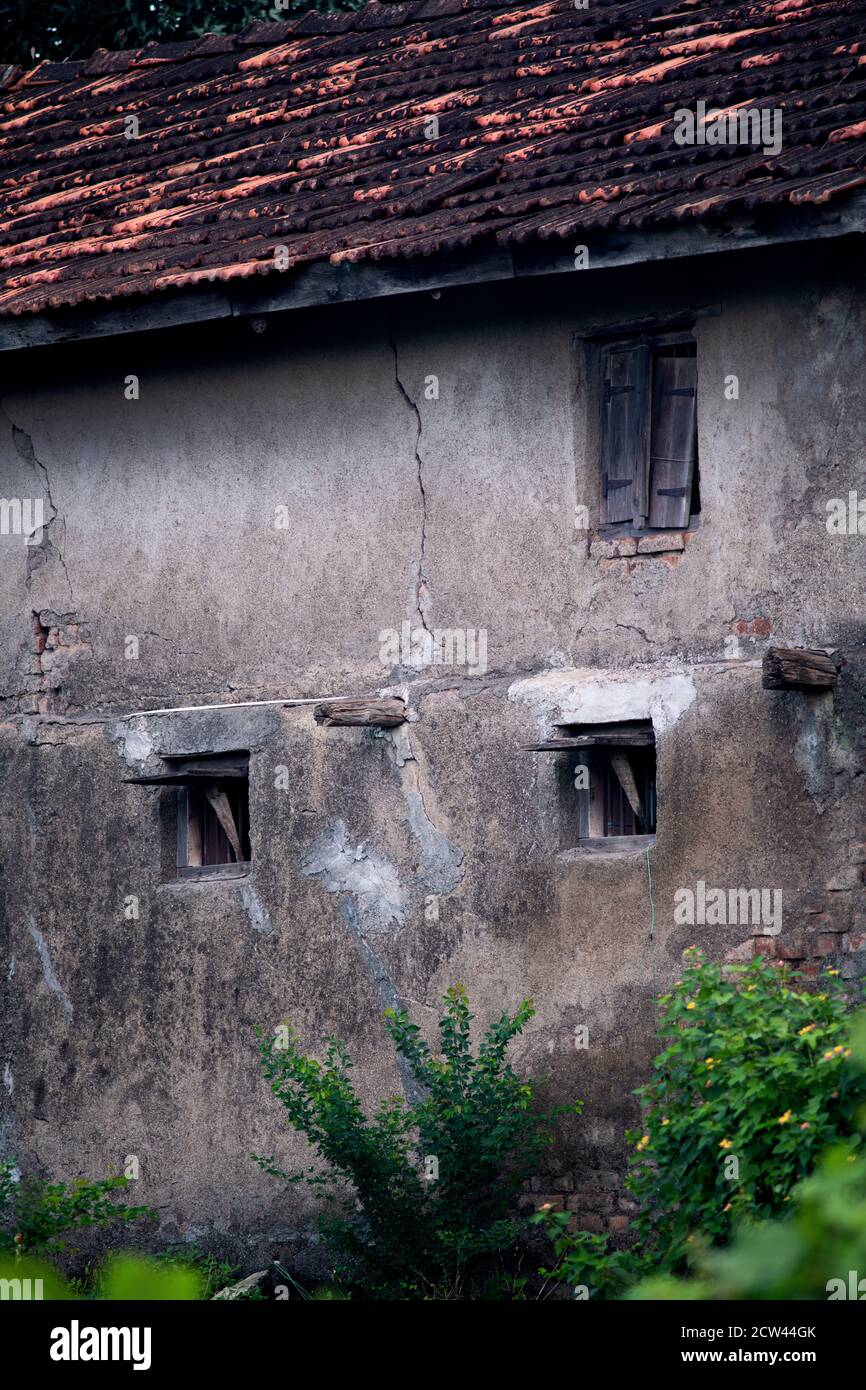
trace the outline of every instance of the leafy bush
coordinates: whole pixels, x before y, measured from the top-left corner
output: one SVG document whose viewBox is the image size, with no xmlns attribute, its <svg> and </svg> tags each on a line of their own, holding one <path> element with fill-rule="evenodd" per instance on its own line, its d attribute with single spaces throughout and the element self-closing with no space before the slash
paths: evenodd
<svg viewBox="0 0 866 1390">
<path fill-rule="evenodd" d="M 786 1219 L 760 1222 L 742 1221 L 727 1248 L 698 1248 L 691 1257 L 692 1277 L 687 1280 L 664 1276 L 644 1280 L 629 1296 L 640 1299 L 859 1299 L 866 1294 L 866 1156 L 855 1140 L 833 1146 L 820 1161 L 814 1174 L 801 1182 L 791 1191 Z M 860 1011 L 851 1035 L 854 1064 L 866 1073 L 866 1012 Z M 866 1108 L 858 1116 L 859 1138 L 866 1129 Z"/>
<path fill-rule="evenodd" d="M 158 1258 L 127 1255 L 111 1255 L 88 1280 L 67 1280 L 50 1262 L 26 1255 L 0 1256 L 0 1279 L 8 1281 L 17 1292 L 5 1291 L 3 1297 L 37 1298 L 46 1301 L 191 1301 L 207 1298 L 205 1278 L 198 1268 L 175 1261 L 162 1261 Z"/>
<path fill-rule="evenodd" d="M 112 1193 L 127 1188 L 129 1180 L 123 1176 L 114 1176 L 98 1181 L 77 1179 L 70 1183 L 62 1182 L 53 1183 L 38 1177 L 19 1179 L 14 1164 L 7 1159 L 0 1163 L 0 1252 L 19 1254 L 62 1248 L 60 1238 L 69 1231 L 89 1227 L 102 1227 L 116 1223 L 125 1224 L 145 1216 L 152 1217 L 153 1213 L 145 1206 L 129 1207 L 112 1200 Z"/>
<path fill-rule="evenodd" d="M 580 1111 L 573 1105 L 542 1116 L 534 1112 L 532 1086 L 520 1080 L 506 1060 L 507 1047 L 533 1016 L 531 1001 L 524 1001 L 513 1015 L 506 1012 L 486 1031 L 475 1056 L 470 1043 L 471 1014 L 465 991 L 455 986 L 446 992 L 439 1028 L 442 1057 L 434 1057 L 404 1010 L 387 1010 L 386 1029 L 424 1096 L 412 1106 L 399 1097 L 387 1097 L 368 1120 L 353 1087 L 350 1058 L 341 1043 L 329 1037 L 324 1063 L 302 1054 L 295 1034 L 285 1026 L 283 1038 L 259 1037 L 262 1067 L 293 1128 L 305 1135 L 327 1167 L 294 1176 L 293 1181 L 305 1180 L 333 1203 L 334 1212 L 323 1228 L 343 1259 L 338 1274 L 369 1296 L 384 1298 L 460 1298 L 478 1290 L 513 1248 L 522 1225 L 512 1215 L 515 1194 L 552 1138 L 548 1126 L 560 1114 Z M 286 1178 L 269 1158 L 255 1157 L 264 1170 Z"/>
<path fill-rule="evenodd" d="M 660 1002 L 659 1032 L 667 1044 L 654 1061 L 654 1077 L 637 1091 L 645 1107 L 642 1134 L 628 1133 L 636 1149 L 627 1185 L 641 1207 L 633 1227 L 644 1250 L 665 1267 L 674 1267 L 685 1257 L 689 1233 L 700 1229 L 715 1245 L 727 1239 L 734 1221 L 745 1216 L 766 1217 L 780 1211 L 796 1183 L 810 1172 L 824 1149 L 856 1133 L 856 1114 L 866 1094 L 862 1072 L 851 1061 L 846 999 L 831 974 L 816 993 L 799 990 L 788 968 L 767 965 L 761 957 L 743 967 L 723 966 L 689 950 L 682 979 Z"/>
<path fill-rule="evenodd" d="M 164 1260 L 123 1254 L 111 1256 L 101 1268 L 96 1285 L 97 1299 L 111 1301 L 198 1301 L 207 1297 L 205 1277 L 200 1270 L 177 1260 Z"/>
<path fill-rule="evenodd" d="M 568 1216 L 544 1210 L 535 1218 L 553 1241 L 557 1276 L 572 1286 L 585 1285 L 597 1296 L 617 1296 L 644 1274 L 683 1271 L 699 1249 L 725 1245 L 736 1222 L 761 1220 L 784 1212 L 797 1184 L 813 1170 L 822 1153 L 840 1143 L 857 1148 L 857 1114 L 866 1094 L 866 1076 L 852 1058 L 846 1000 L 831 971 L 814 994 L 797 988 L 797 977 L 786 968 L 767 965 L 761 957 L 747 966 L 722 966 L 689 949 L 682 979 L 660 1001 L 658 1030 L 666 1045 L 654 1061 L 653 1078 L 637 1092 L 643 1103 L 642 1130 L 628 1135 L 634 1147 L 626 1185 L 640 1205 L 632 1226 L 635 1242 L 628 1251 L 610 1252 L 605 1237 L 568 1233 Z"/>
</svg>

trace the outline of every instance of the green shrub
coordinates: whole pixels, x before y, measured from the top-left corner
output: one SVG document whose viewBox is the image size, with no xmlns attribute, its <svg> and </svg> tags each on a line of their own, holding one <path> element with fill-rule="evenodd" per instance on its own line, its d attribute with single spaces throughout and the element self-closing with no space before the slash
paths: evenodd
<svg viewBox="0 0 866 1390">
<path fill-rule="evenodd" d="M 525 1000 L 512 1016 L 506 1012 L 485 1033 L 475 1056 L 469 1043 L 472 1017 L 464 990 L 457 986 L 446 991 L 440 1028 L 441 1057 L 432 1054 L 404 1010 L 387 1010 L 386 1029 L 422 1092 L 422 1099 L 411 1105 L 399 1097 L 386 1098 L 368 1120 L 352 1084 L 350 1056 L 337 1040 L 328 1038 L 324 1063 L 302 1054 L 295 1034 L 285 1027 L 283 1039 L 259 1036 L 262 1066 L 272 1090 L 284 1106 L 291 1127 L 304 1134 L 326 1167 L 293 1176 L 292 1181 L 306 1180 L 334 1205 L 324 1230 L 343 1260 L 337 1274 L 368 1296 L 383 1298 L 460 1298 L 480 1290 L 514 1246 L 522 1224 L 512 1216 L 516 1192 L 552 1138 L 548 1125 L 558 1114 L 579 1112 L 574 1104 L 547 1115 L 534 1113 L 532 1087 L 517 1076 L 506 1060 L 507 1047 L 533 1016 L 532 1004 Z M 255 1157 L 264 1170 L 286 1178 L 269 1158 Z"/>
<path fill-rule="evenodd" d="M 646 1279 L 628 1296 L 640 1299 L 860 1299 L 866 1295 L 866 1157 L 855 1139 L 832 1147 L 820 1160 L 814 1174 L 797 1184 L 791 1193 L 785 1219 L 757 1222 L 747 1219 L 739 1224 L 728 1247 L 707 1249 L 700 1244 L 691 1257 L 692 1277 L 685 1279 L 664 1276 Z M 852 1029 L 853 1064 L 866 1073 L 866 1011 L 861 1010 Z M 859 1139 L 866 1128 L 866 1108 L 858 1116 Z"/>
<path fill-rule="evenodd" d="M 128 1223 L 142 1217 L 153 1217 L 153 1213 L 145 1206 L 128 1207 L 112 1200 L 112 1194 L 126 1188 L 129 1180 L 123 1176 L 114 1176 L 98 1181 L 83 1179 L 52 1183 L 37 1176 L 19 1180 L 14 1164 L 8 1159 L 0 1162 L 0 1253 L 20 1254 L 62 1249 L 61 1237 L 72 1230 Z"/>
<path fill-rule="evenodd" d="M 700 1230 L 714 1245 L 725 1241 L 735 1220 L 745 1216 L 766 1217 L 781 1211 L 795 1184 L 810 1172 L 824 1149 L 856 1133 L 856 1113 L 866 1094 L 863 1075 L 851 1061 L 846 999 L 831 973 L 815 993 L 801 990 L 788 968 L 767 965 L 761 957 L 744 967 L 722 966 L 693 949 L 685 953 L 686 969 L 671 993 L 661 998 L 658 1031 L 667 1044 L 654 1061 L 652 1079 L 638 1091 L 645 1112 L 641 1134 L 628 1133 L 635 1148 L 627 1185 L 641 1207 L 633 1225 L 641 1247 L 657 1264 L 672 1268 L 684 1259 L 689 1234 Z"/>
<path fill-rule="evenodd" d="M 543 1210 L 535 1219 L 553 1241 L 557 1276 L 572 1286 L 586 1285 L 594 1296 L 616 1296 L 644 1275 L 683 1272 L 698 1250 L 725 1245 L 736 1222 L 761 1220 L 783 1213 L 797 1184 L 813 1170 L 821 1155 L 837 1144 L 858 1145 L 857 1115 L 866 1094 L 866 1077 L 851 1055 L 849 1015 L 844 995 L 830 970 L 814 994 L 798 988 L 798 977 L 759 958 L 747 966 L 722 966 L 689 949 L 682 978 L 659 1002 L 658 1032 L 666 1044 L 654 1061 L 652 1079 L 637 1091 L 643 1106 L 642 1129 L 627 1136 L 634 1147 L 626 1185 L 640 1206 L 631 1228 L 635 1242 L 628 1251 L 610 1252 L 605 1238 L 567 1231 L 568 1216 Z"/>
</svg>

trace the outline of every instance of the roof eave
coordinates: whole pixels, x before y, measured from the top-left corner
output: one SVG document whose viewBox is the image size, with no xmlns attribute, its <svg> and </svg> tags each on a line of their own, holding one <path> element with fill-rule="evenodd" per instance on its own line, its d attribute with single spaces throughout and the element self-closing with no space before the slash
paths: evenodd
<svg viewBox="0 0 866 1390">
<path fill-rule="evenodd" d="M 561 242 L 466 250 L 403 260 L 319 263 L 265 277 L 234 282 L 232 288 L 184 289 L 37 314 L 0 315 L 0 351 L 19 350 L 110 336 L 126 335 L 222 319 L 261 317 L 293 310 L 528 277 L 578 273 L 573 238 L 567 246 Z M 866 233 L 866 195 L 856 195 L 828 206 L 779 207 L 761 212 L 740 226 L 692 222 L 665 230 L 597 232 L 585 235 L 587 274 L 620 267 L 763 247 L 844 237 Z"/>
</svg>

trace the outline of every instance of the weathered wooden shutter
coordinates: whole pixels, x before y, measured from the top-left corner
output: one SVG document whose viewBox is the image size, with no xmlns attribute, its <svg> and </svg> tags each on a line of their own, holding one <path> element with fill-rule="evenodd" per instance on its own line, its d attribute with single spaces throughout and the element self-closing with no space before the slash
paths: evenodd
<svg viewBox="0 0 866 1390">
<path fill-rule="evenodd" d="M 639 344 L 632 347 L 608 350 L 605 354 L 603 387 L 602 522 L 610 523 L 634 520 L 637 527 L 645 524 L 648 507 L 647 495 L 648 475 L 648 421 L 650 354 L 647 344 Z"/>
<path fill-rule="evenodd" d="M 696 399 L 697 367 L 695 357 L 675 357 L 658 355 L 653 364 L 652 416 L 650 460 L 650 493 L 649 526 L 660 528 L 682 528 L 688 526 L 696 452 Z"/>
</svg>

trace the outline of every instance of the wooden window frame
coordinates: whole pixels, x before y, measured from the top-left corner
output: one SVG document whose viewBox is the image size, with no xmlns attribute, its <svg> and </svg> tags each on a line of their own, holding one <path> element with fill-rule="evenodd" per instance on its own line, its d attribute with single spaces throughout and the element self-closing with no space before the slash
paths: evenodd
<svg viewBox="0 0 866 1390">
<path fill-rule="evenodd" d="M 124 779 L 135 784 L 176 788 L 176 877 L 181 880 L 234 879 L 247 876 L 251 868 L 249 810 L 249 752 L 241 750 L 221 754 L 185 755 L 181 757 L 164 757 L 170 771 Z M 209 863 L 201 863 L 205 799 L 221 829 L 234 859 Z"/>
<path fill-rule="evenodd" d="M 700 526 L 700 480 L 697 432 L 697 342 L 692 331 L 649 332 L 606 340 L 599 346 L 598 365 L 600 488 L 598 533 L 606 537 L 643 536 L 695 529 Z M 667 350 L 685 346 L 691 350 L 682 360 L 694 360 L 693 380 L 688 392 L 677 384 L 668 394 L 692 394 L 694 401 L 692 424 L 692 457 L 688 484 L 689 496 L 688 516 L 673 519 L 658 516 L 660 505 L 653 493 L 653 467 L 654 419 L 659 418 L 655 387 L 657 358 L 677 358 Z M 625 427 L 620 423 L 620 428 L 627 437 L 625 447 L 620 434 L 619 447 L 632 455 L 631 474 L 611 478 L 611 471 L 622 472 L 622 462 L 614 458 L 614 425 L 611 398 L 624 389 L 635 393 L 633 406 Z M 614 356 L 634 354 L 636 375 L 631 387 L 624 388 L 612 383 Z M 624 491 L 630 482 L 628 507 L 617 497 L 610 505 L 607 500 L 613 489 Z M 658 520 L 650 523 L 654 509 Z M 692 510 L 696 496 L 699 510 Z"/>
<path fill-rule="evenodd" d="M 634 720 L 608 724 L 559 726 L 554 737 L 530 746 L 527 751 L 559 754 L 559 798 L 562 811 L 562 849 L 608 854 L 637 851 L 655 844 L 657 824 L 657 795 L 656 740 L 651 720 Z M 651 828 L 642 833 L 619 835 L 607 831 L 607 805 L 614 776 L 624 791 L 625 783 L 613 760 L 628 756 L 629 750 L 653 750 L 652 767 L 644 769 L 643 775 L 631 764 L 632 782 L 642 781 L 637 789 L 639 803 Z M 589 769 L 589 788 L 575 788 L 575 772 L 581 764 Z M 576 819 L 572 802 L 577 797 Z"/>
</svg>

